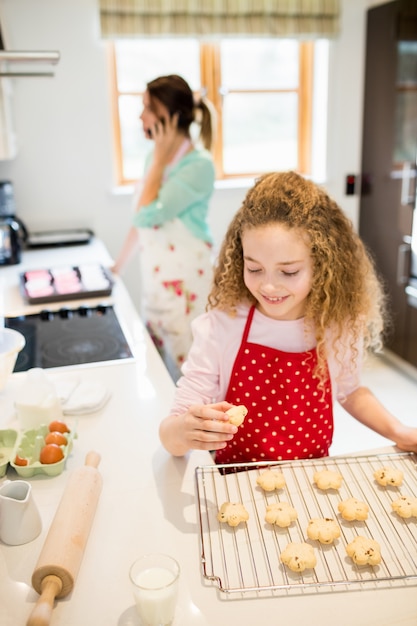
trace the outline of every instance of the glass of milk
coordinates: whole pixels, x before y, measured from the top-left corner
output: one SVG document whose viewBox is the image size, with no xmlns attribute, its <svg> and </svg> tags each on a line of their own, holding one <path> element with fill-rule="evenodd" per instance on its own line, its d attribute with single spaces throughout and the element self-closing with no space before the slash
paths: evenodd
<svg viewBox="0 0 417 626">
<path fill-rule="evenodd" d="M 132 564 L 129 574 L 140 619 L 143 626 L 169 626 L 173 624 L 177 600 L 180 569 L 178 562 L 173 558 L 164 554 L 148 554 L 140 557 Z"/>
</svg>

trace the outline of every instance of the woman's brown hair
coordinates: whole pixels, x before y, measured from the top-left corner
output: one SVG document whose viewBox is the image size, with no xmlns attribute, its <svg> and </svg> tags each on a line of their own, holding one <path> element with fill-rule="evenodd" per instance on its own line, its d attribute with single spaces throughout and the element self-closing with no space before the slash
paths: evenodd
<svg viewBox="0 0 417 626">
<path fill-rule="evenodd" d="M 168 110 L 171 116 L 178 112 L 178 129 L 188 136 L 190 127 L 193 122 L 198 122 L 200 125 L 200 138 L 204 146 L 207 150 L 211 150 L 213 142 L 214 134 L 213 124 L 214 122 L 214 106 L 205 98 L 201 98 L 195 102 L 193 93 L 189 85 L 181 76 L 173 74 L 159 77 L 151 81 L 147 85 L 147 90 L 151 100 L 156 99 L 164 105 Z"/>
</svg>

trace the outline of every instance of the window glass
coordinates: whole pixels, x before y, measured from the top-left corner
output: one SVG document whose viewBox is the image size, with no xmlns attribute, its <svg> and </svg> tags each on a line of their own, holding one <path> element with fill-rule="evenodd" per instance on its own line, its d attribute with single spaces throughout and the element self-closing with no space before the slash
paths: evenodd
<svg viewBox="0 0 417 626">
<path fill-rule="evenodd" d="M 298 106 L 296 93 L 264 94 L 244 94 L 229 94 L 224 98 L 223 109 L 223 149 L 224 169 L 226 174 L 251 173 L 259 173 L 272 170 L 297 167 L 297 115 Z"/>
<path fill-rule="evenodd" d="M 196 90 L 200 88 L 200 70 L 199 45 L 197 40 L 187 39 L 135 39 L 133 40 L 117 40 L 116 45 L 116 56 L 118 87 L 121 92 L 138 91 L 143 92 L 147 82 L 160 75 L 181 74 L 187 81 L 192 89 Z"/>
<path fill-rule="evenodd" d="M 121 95 L 119 99 L 120 132 L 121 146 L 123 157 L 123 178 L 129 180 L 134 180 L 140 177 L 144 170 L 145 157 L 150 145 L 144 136 L 139 116 L 142 106 L 142 99 L 137 96 Z"/>
<path fill-rule="evenodd" d="M 248 42 L 243 39 L 231 40 L 221 42 L 222 93 L 223 97 L 223 167 L 226 175 L 234 175 L 240 173 L 257 173 L 273 169 L 296 168 L 298 163 L 297 147 L 298 127 L 299 42 L 291 40 L 252 39 Z"/>
<path fill-rule="evenodd" d="M 236 90 L 243 89 L 296 89 L 298 85 L 298 56 L 299 44 L 296 40 L 258 39 L 245 40 L 241 38 L 236 40 L 224 40 L 221 44 L 222 86 L 228 89 Z"/>
<path fill-rule="evenodd" d="M 142 176 L 146 157 L 153 144 L 144 137 L 139 117 L 142 110 L 142 98 L 147 82 L 161 75 L 175 73 L 182 75 L 196 94 L 205 93 L 216 108 L 218 125 L 215 134 L 214 158 L 218 177 L 252 176 L 273 169 L 297 169 L 305 174 L 322 175 L 325 165 L 327 97 L 328 41 L 303 42 L 293 39 L 244 38 L 240 37 L 201 41 L 189 38 L 139 39 L 122 39 L 109 44 L 114 56 L 113 88 L 116 166 L 119 184 L 135 181 Z"/>
</svg>

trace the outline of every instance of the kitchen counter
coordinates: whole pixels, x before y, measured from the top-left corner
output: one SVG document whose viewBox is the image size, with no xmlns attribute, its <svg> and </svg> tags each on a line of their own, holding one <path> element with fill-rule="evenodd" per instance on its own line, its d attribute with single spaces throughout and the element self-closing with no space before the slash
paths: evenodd
<svg viewBox="0 0 417 626">
<path fill-rule="evenodd" d="M 103 478 L 103 487 L 91 532 L 73 592 L 67 597 L 57 601 L 52 614 L 51 626 L 132 626 L 139 625 L 128 579 L 129 566 L 138 555 L 152 551 L 163 551 L 175 557 L 181 565 L 180 601 L 174 626 L 253 626 L 260 623 L 301 625 L 310 624 L 325 626 L 415 625 L 417 621 L 417 599 L 416 586 L 406 584 L 392 589 L 373 588 L 362 591 L 316 593 L 268 598 L 223 598 L 212 583 L 202 579 L 195 492 L 194 472 L 195 466 L 211 464 L 209 453 L 194 452 L 183 458 L 173 458 L 159 445 L 158 424 L 169 411 L 175 387 L 142 324 L 121 281 L 117 279 L 110 301 L 114 304 L 134 353 L 134 359 L 90 366 L 81 365 L 46 370 L 51 380 L 58 380 L 75 371 L 86 381 L 102 381 L 112 393 L 108 403 L 98 412 L 65 419 L 78 434 L 63 473 L 53 478 L 37 475 L 30 479 L 35 501 L 41 513 L 43 530 L 35 540 L 23 546 L 10 546 L 0 543 L 0 623 L 4 626 L 24 626 L 38 597 L 31 585 L 31 576 L 65 486 L 72 472 L 83 465 L 87 451 L 96 450 L 101 455 L 100 472 Z M 68 248 L 24 252 L 22 265 L 0 269 L 6 316 L 34 312 L 37 307 L 26 307 L 22 301 L 17 286 L 17 273 L 31 267 L 41 267 L 68 261 Z M 0 396 L 0 428 L 18 427 L 12 404 L 24 386 L 25 373 L 13 374 Z M 70 258 L 98 260 L 108 265 L 112 262 L 99 242 L 93 242 L 92 246 L 70 248 Z M 10 468 L 4 480 L 18 478 Z"/>
</svg>

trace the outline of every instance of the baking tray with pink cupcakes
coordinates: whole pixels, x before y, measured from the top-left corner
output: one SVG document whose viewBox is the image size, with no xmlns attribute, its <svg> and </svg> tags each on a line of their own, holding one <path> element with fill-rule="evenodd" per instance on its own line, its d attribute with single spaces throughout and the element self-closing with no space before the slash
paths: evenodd
<svg viewBox="0 0 417 626">
<path fill-rule="evenodd" d="M 62 266 L 46 269 L 31 269 L 20 274 L 20 286 L 23 297 L 30 304 L 37 304 L 91 297 L 105 297 L 111 294 L 114 282 L 110 270 L 97 263 L 89 263 L 75 266 Z"/>
</svg>

